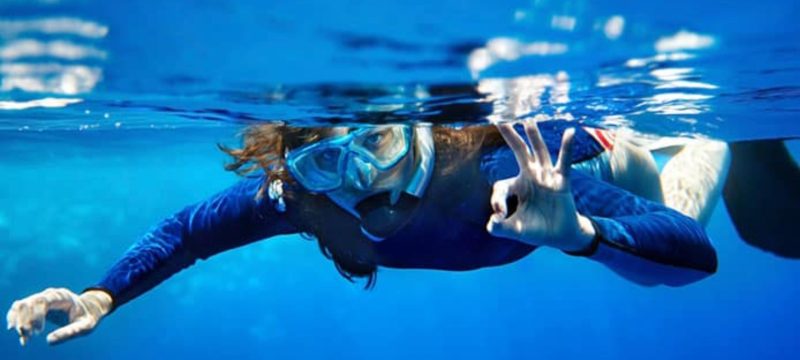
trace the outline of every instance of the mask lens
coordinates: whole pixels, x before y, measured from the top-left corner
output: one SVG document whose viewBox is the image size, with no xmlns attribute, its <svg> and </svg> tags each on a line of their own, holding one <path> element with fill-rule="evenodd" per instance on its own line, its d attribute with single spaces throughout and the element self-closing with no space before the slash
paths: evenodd
<svg viewBox="0 0 800 360">
<path fill-rule="evenodd" d="M 404 126 L 385 126 L 368 131 L 358 136 L 353 143 L 355 151 L 360 155 L 380 168 L 386 168 L 392 166 L 408 152 L 410 139 L 409 133 Z"/>
<path fill-rule="evenodd" d="M 312 191 L 322 191 L 337 187 L 341 180 L 339 172 L 339 162 L 342 151 L 340 148 L 334 148 L 332 147 L 306 153 L 301 155 L 294 161 L 295 175 L 297 179 L 303 186 Z"/>
</svg>

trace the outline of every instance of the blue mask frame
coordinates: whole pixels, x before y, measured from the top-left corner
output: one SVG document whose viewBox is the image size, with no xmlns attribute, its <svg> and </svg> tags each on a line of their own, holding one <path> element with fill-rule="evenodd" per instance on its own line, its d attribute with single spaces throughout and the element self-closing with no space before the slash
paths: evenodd
<svg viewBox="0 0 800 360">
<path fill-rule="evenodd" d="M 385 160 L 378 159 L 373 152 L 354 143 L 356 139 L 368 134 L 376 129 L 375 127 L 367 127 L 359 129 L 345 135 L 338 136 L 303 146 L 289 152 L 286 156 L 286 163 L 289 171 L 296 180 L 309 191 L 321 193 L 335 190 L 342 186 L 348 162 L 351 158 L 356 157 L 380 170 L 384 171 L 392 168 L 404 158 L 411 148 L 411 127 L 403 125 L 402 134 L 405 143 L 404 147 L 390 158 Z M 336 174 L 332 173 L 327 178 L 304 173 L 303 168 L 300 164 L 306 158 L 313 155 L 331 149 L 339 151 L 336 167 Z"/>
</svg>

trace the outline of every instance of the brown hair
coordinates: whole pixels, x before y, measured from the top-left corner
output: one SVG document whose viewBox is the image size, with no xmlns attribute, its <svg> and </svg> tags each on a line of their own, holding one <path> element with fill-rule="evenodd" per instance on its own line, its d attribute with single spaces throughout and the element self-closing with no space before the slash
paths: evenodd
<svg viewBox="0 0 800 360">
<path fill-rule="evenodd" d="M 226 164 L 225 169 L 244 176 L 262 169 L 266 175 L 264 184 L 259 190 L 257 197 L 262 197 L 270 182 L 279 179 L 286 184 L 287 213 L 291 222 L 307 237 L 316 238 L 321 251 L 326 257 L 332 260 L 341 275 L 352 282 L 356 278 L 367 278 L 366 288 L 372 287 L 376 279 L 377 264 L 373 255 L 372 242 L 361 235 L 359 222 L 324 196 L 300 190 L 285 167 L 285 156 L 287 151 L 330 135 L 330 128 L 322 127 L 306 128 L 274 123 L 247 127 L 242 134 L 242 147 L 234 148 L 219 145 L 220 149 L 232 157 L 232 162 Z M 502 144 L 502 139 L 494 126 L 470 126 L 457 129 L 452 127 L 434 126 L 433 132 L 436 154 L 434 180 L 446 177 L 473 160 L 483 147 Z"/>
</svg>

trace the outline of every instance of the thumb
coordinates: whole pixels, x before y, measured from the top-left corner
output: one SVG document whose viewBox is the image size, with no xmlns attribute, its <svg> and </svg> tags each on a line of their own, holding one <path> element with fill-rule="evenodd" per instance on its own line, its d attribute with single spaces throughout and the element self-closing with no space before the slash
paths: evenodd
<svg viewBox="0 0 800 360">
<path fill-rule="evenodd" d="M 50 345 L 54 345 L 76 337 L 84 335 L 91 331 L 97 322 L 88 316 L 83 316 L 76 321 L 66 326 L 60 328 L 48 334 L 47 341 Z"/>
<path fill-rule="evenodd" d="M 512 239 L 517 239 L 521 231 L 520 223 L 516 216 L 513 216 L 506 218 L 499 214 L 493 214 L 490 218 L 486 226 L 487 231 L 493 236 Z"/>
</svg>

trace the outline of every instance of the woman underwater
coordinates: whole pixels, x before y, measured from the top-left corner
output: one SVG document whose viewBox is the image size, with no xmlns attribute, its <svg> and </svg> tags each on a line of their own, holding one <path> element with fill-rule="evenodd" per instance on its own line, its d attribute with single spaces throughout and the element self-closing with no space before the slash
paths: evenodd
<svg viewBox="0 0 800 360">
<path fill-rule="evenodd" d="M 277 124 L 253 126 L 246 131 L 242 149 L 222 148 L 235 159 L 227 168 L 246 176 L 241 182 L 206 200 L 188 207 L 161 222 L 131 247 L 98 283 L 78 294 L 66 289 L 49 289 L 15 302 L 7 314 L 8 328 L 17 331 L 22 345 L 44 329 L 45 319 L 58 312 L 65 315 L 60 327 L 46 337 L 53 345 L 91 332 L 104 316 L 200 259 L 265 238 L 283 234 L 300 233 L 315 236 L 322 251 L 346 279 L 367 278 L 367 287 L 373 285 L 378 267 L 468 270 L 513 263 L 542 245 L 556 248 L 579 261 L 586 259 L 599 262 L 625 278 L 640 284 L 677 286 L 696 281 L 717 271 L 716 253 L 701 225 L 711 198 L 709 188 L 680 195 L 662 185 L 651 156 L 599 129 L 580 127 L 573 122 L 559 120 L 456 128 L 416 125 L 384 125 L 353 128 L 300 128 Z"/>
</svg>

